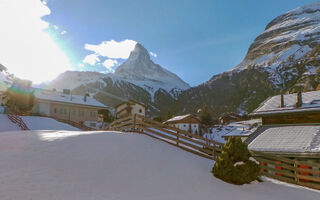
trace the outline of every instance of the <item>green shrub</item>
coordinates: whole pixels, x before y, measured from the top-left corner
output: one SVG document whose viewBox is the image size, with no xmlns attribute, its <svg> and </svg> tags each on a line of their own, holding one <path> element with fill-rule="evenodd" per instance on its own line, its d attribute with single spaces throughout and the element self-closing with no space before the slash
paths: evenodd
<svg viewBox="0 0 320 200">
<path fill-rule="evenodd" d="M 221 154 L 215 164 L 212 170 L 213 175 L 218 178 L 226 182 L 238 185 L 246 184 L 250 183 L 255 180 L 260 181 L 259 174 L 260 168 L 258 164 L 250 159 L 251 155 L 247 148 L 247 145 L 241 141 L 241 138 L 237 137 L 231 137 L 224 146 Z"/>
</svg>

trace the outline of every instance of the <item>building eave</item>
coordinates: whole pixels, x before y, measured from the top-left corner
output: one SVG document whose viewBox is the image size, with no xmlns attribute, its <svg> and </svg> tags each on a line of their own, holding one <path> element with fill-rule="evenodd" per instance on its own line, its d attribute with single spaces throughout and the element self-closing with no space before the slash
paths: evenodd
<svg viewBox="0 0 320 200">
<path fill-rule="evenodd" d="M 110 109 L 106 106 L 98 106 L 85 104 L 73 103 L 61 101 L 59 101 L 44 99 L 36 98 L 36 101 L 42 102 L 53 103 L 64 104 L 77 106 L 86 107 L 92 108 L 103 109 Z"/>
</svg>

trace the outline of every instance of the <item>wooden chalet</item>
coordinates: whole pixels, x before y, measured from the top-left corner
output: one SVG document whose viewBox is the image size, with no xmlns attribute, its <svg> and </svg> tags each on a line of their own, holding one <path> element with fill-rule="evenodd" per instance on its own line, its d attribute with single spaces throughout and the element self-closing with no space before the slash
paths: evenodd
<svg viewBox="0 0 320 200">
<path fill-rule="evenodd" d="M 294 94 L 279 95 L 271 97 L 261 104 L 250 116 L 262 118 L 262 125 L 252 136 L 248 138 L 249 146 L 254 150 L 266 152 L 271 152 L 279 154 L 283 154 L 307 157 L 316 157 L 320 156 L 320 91 L 312 91 L 303 93 L 299 92 Z M 292 147 L 291 149 L 285 149 L 286 144 Z M 257 146 L 258 142 L 261 147 Z M 268 140 L 268 144 L 264 142 Z"/>
<path fill-rule="evenodd" d="M 125 102 L 123 102 L 115 106 L 115 115 L 117 119 L 132 115 L 136 114 L 141 116 L 145 116 L 147 107 L 143 104 L 133 100 L 129 100 Z"/>
<path fill-rule="evenodd" d="M 228 113 L 224 115 L 220 117 L 219 116 L 219 120 L 220 124 L 225 124 L 230 122 L 239 121 L 241 120 L 241 116 L 235 113 Z"/>
<path fill-rule="evenodd" d="M 250 116 L 262 118 L 262 125 L 252 134 L 247 139 L 248 148 L 260 163 L 261 167 L 261 174 L 287 182 L 293 183 L 310 187 L 320 189 L 320 99 L 320 91 L 308 92 L 273 96 L 261 104 Z"/>
</svg>

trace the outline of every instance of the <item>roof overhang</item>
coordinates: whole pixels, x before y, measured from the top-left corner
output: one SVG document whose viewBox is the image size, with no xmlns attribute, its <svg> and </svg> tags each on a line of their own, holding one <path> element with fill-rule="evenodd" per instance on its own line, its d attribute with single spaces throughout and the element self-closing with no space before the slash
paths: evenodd
<svg viewBox="0 0 320 200">
<path fill-rule="evenodd" d="M 305 157 L 312 158 L 319 158 L 320 154 L 320 152 L 286 152 L 270 151 L 260 151 L 250 150 L 250 149 L 248 150 L 254 154 L 257 153 L 257 154 L 261 153 L 271 155 L 280 155 L 284 157 L 296 157 L 307 158 Z"/>
<path fill-rule="evenodd" d="M 272 116 L 279 115 L 296 114 L 313 113 L 319 113 L 320 115 L 320 107 L 316 107 L 312 108 L 304 108 L 294 109 L 272 110 L 268 111 L 254 112 L 248 115 L 254 117 Z"/>
<path fill-rule="evenodd" d="M 70 105 L 82 107 L 92 108 L 103 109 L 108 109 L 108 107 L 106 106 L 102 107 L 104 106 L 97 106 L 84 104 L 72 103 L 60 101 L 49 100 L 47 99 L 42 99 L 36 98 L 36 100 L 40 102 L 53 103 L 61 104 Z"/>
</svg>

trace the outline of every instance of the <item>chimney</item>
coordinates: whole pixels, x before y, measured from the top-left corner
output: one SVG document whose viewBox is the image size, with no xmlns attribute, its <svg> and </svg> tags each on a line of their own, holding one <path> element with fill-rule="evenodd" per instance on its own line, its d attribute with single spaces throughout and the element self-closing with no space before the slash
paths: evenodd
<svg viewBox="0 0 320 200">
<path fill-rule="evenodd" d="M 301 107 L 303 102 L 302 99 L 302 92 L 300 91 L 298 91 L 297 96 L 297 100 L 296 107 Z"/>
<path fill-rule="evenodd" d="M 87 92 L 84 96 L 84 102 L 88 101 L 87 100 L 87 96 L 90 96 Z"/>
<path fill-rule="evenodd" d="M 284 95 L 282 89 L 280 92 L 280 108 L 284 108 L 285 107 L 284 102 Z"/>
<path fill-rule="evenodd" d="M 70 93 L 70 101 L 72 101 L 72 93 Z"/>
</svg>

